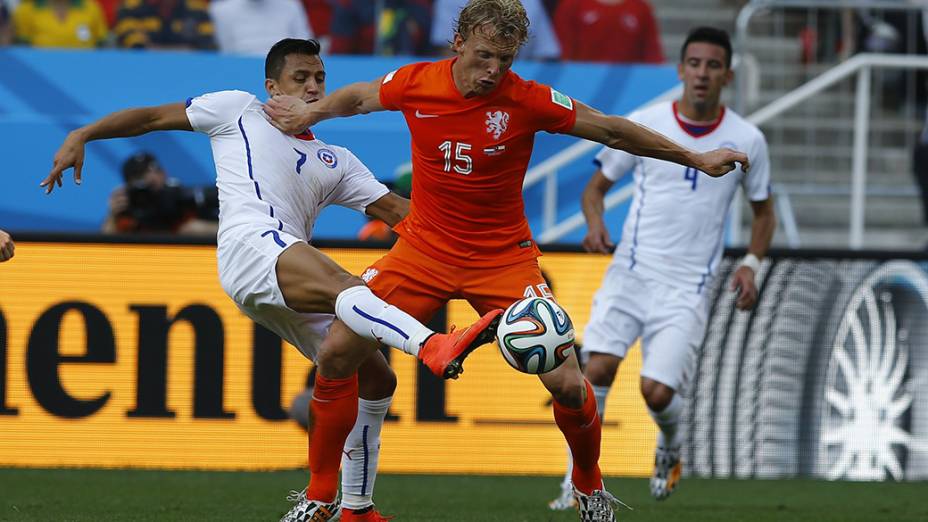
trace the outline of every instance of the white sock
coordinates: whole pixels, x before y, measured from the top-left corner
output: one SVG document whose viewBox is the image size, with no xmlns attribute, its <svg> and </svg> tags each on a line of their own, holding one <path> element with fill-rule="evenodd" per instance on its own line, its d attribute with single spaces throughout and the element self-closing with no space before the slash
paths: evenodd
<svg viewBox="0 0 928 522">
<path fill-rule="evenodd" d="M 362 509 L 373 504 L 372 493 L 376 476 L 381 442 L 381 431 L 385 417 L 392 402 L 392 397 L 373 401 L 359 399 L 357 420 L 345 443 L 341 467 L 342 506 L 349 509 Z"/>
<path fill-rule="evenodd" d="M 593 391 L 597 406 L 597 411 L 600 417 L 601 423 L 604 419 L 606 400 L 607 396 L 611 386 L 605 386 L 591 385 Z"/>
<path fill-rule="evenodd" d="M 677 447 L 681 444 L 678 427 L 684 404 L 678 393 L 675 393 L 670 403 L 660 412 L 656 412 L 648 408 L 649 413 L 660 429 L 660 433 L 658 439 L 658 446 L 665 448 L 670 448 Z"/>
<path fill-rule="evenodd" d="M 603 386 L 591 385 L 597 405 L 597 410 L 601 421 L 603 420 L 607 395 L 610 389 L 610 386 Z M 562 490 L 571 489 L 571 482 L 573 463 L 572 456 L 568 445 L 567 452 L 567 467 L 565 475 L 561 485 Z"/>
<path fill-rule="evenodd" d="M 335 312 L 337 317 L 358 335 L 398 348 L 411 355 L 418 356 L 420 347 L 427 337 L 434 332 L 412 317 L 401 310 L 385 302 L 373 294 L 368 287 L 361 285 L 348 288 L 340 293 L 336 299 Z"/>
</svg>

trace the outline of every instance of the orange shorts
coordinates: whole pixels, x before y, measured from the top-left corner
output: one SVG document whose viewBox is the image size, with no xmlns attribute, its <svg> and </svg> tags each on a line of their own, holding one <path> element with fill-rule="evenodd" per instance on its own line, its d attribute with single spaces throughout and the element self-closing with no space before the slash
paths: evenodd
<svg viewBox="0 0 928 522">
<path fill-rule="evenodd" d="M 427 322 L 435 312 L 450 300 L 458 298 L 466 300 L 481 315 L 495 309 L 505 309 L 515 301 L 527 296 L 551 296 L 536 259 L 532 259 L 501 267 L 485 268 L 470 268 L 447 265 L 432 259 L 400 238 L 392 249 L 383 257 L 366 270 L 363 277 L 374 294 L 389 303 L 403 310 L 422 322 Z"/>
</svg>

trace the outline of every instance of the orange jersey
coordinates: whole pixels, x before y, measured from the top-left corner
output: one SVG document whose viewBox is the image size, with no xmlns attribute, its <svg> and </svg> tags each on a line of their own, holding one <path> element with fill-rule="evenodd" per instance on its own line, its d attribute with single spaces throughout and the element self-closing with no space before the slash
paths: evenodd
<svg viewBox="0 0 928 522">
<path fill-rule="evenodd" d="M 542 130 L 554 133 L 571 131 L 576 119 L 575 105 L 570 98 L 545 85 L 524 80 L 510 70 L 490 95 L 466 98 L 459 93 L 452 78 L 452 59 L 412 64 L 386 75 L 380 87 L 380 102 L 386 109 L 402 111 L 410 131 L 413 169 L 411 213 L 394 228 L 411 245 L 435 259 L 455 266 L 488 267 L 509 265 L 537 257 L 540 253 L 532 238 L 524 212 L 522 184 L 532 152 L 535 133 Z"/>
</svg>

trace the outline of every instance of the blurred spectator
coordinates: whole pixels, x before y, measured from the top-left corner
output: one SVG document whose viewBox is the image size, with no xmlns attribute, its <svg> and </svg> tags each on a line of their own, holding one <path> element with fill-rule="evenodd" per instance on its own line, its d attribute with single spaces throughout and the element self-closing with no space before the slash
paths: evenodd
<svg viewBox="0 0 928 522">
<path fill-rule="evenodd" d="M 0 229 L 0 262 L 7 261 L 13 257 L 15 252 L 15 245 L 11 236 L 6 232 Z"/>
<path fill-rule="evenodd" d="M 316 40 L 320 42 L 322 50 L 321 54 L 324 55 L 328 54 L 331 43 L 331 30 L 332 8 L 331 0 L 302 0 L 305 12 L 308 17 L 310 26 Z"/>
<path fill-rule="evenodd" d="M 106 20 L 107 26 L 111 29 L 116 25 L 118 11 L 122 0 L 96 0 L 102 10 Z"/>
<path fill-rule="evenodd" d="M 521 0 L 530 22 L 529 33 L 529 38 L 525 45 L 519 50 L 518 57 L 523 59 L 546 60 L 555 60 L 561 57 L 561 48 L 547 11 L 541 0 Z M 466 4 L 468 0 L 435 0 L 430 40 L 432 45 L 443 54 L 451 55 L 450 44 L 454 36 L 457 15 Z"/>
<path fill-rule="evenodd" d="M 0 0 L 0 47 L 10 45 L 13 37 L 10 10 L 3 0 Z"/>
<path fill-rule="evenodd" d="M 115 31 L 120 46 L 130 48 L 193 49 L 214 49 L 214 28 L 208 13 L 206 0 L 124 0 L 118 12 Z M 260 26 L 260 20 L 255 22 Z"/>
<path fill-rule="evenodd" d="M 143 152 L 130 157 L 123 165 L 122 172 L 125 184 L 115 189 L 109 198 L 109 212 L 102 227 L 103 233 L 175 233 L 185 235 L 215 236 L 218 229 L 218 195 L 215 187 L 192 188 L 180 185 L 176 180 L 169 178 L 154 156 Z"/>
<path fill-rule="evenodd" d="M 331 27 L 331 54 L 370 54 L 374 53 L 376 33 L 375 18 L 376 12 L 374 3 L 370 0 L 333 0 Z"/>
<path fill-rule="evenodd" d="M 431 0 L 383 0 L 376 2 L 369 0 L 333 0 L 333 6 L 331 26 L 331 53 L 336 54 L 374 54 L 405 55 L 428 54 L 430 50 L 428 37 L 431 20 Z"/>
<path fill-rule="evenodd" d="M 659 38 L 659 31 L 650 5 L 644 0 L 562 0 L 556 11 L 554 22 L 561 46 L 563 59 L 575 61 L 625 63 L 662 63 L 664 58 Z"/>
<path fill-rule="evenodd" d="M 379 16 L 376 47 L 375 52 L 382 55 L 424 55 L 431 54 L 431 46 L 429 42 L 429 36 L 432 19 L 431 0 L 407 0 L 403 1 L 389 0 L 384 2 L 384 6 Z"/>
<path fill-rule="evenodd" d="M 101 9 L 95 0 L 24 0 L 16 8 L 13 15 L 14 38 L 17 42 L 37 47 L 74 48 L 94 48 L 103 43 L 107 37 L 107 26 Z"/>
<path fill-rule="evenodd" d="M 265 56 L 271 47 L 281 39 L 288 38 L 309 39 L 313 37 L 303 6 L 298 0 L 213 0 L 209 7 L 209 12 L 215 28 L 215 39 L 220 51 L 228 53 Z"/>
</svg>

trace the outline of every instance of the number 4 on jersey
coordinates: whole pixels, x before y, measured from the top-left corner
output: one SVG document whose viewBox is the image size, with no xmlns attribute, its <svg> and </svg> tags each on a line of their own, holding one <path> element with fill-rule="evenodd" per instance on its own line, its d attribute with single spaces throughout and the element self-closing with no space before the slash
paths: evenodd
<svg viewBox="0 0 928 522">
<path fill-rule="evenodd" d="M 686 167 L 684 174 L 684 180 L 691 182 L 691 187 L 694 192 L 697 187 L 698 176 L 700 172 L 698 169 L 691 167 Z"/>
</svg>

